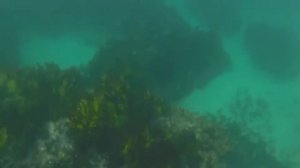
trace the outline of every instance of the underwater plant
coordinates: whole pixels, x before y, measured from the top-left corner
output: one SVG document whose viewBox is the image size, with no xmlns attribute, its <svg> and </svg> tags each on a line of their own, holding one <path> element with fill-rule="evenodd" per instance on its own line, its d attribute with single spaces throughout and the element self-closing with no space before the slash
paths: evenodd
<svg viewBox="0 0 300 168">
<path fill-rule="evenodd" d="M 228 116 L 229 114 L 233 121 L 239 123 L 240 126 L 243 127 L 249 128 L 255 130 L 259 130 L 260 133 L 265 132 L 269 132 L 271 129 L 270 124 L 271 114 L 269 110 L 269 105 L 267 100 L 263 98 L 259 97 L 256 97 L 252 95 L 246 90 L 240 90 L 242 91 L 238 91 L 234 99 L 229 106 L 229 108 L 227 114 Z"/>
<path fill-rule="evenodd" d="M 7 129 L 5 128 L 1 128 L 0 126 L 0 151 L 2 147 L 3 148 L 6 144 L 8 139 Z"/>
<path fill-rule="evenodd" d="M 231 151 L 227 153 L 225 158 L 227 167 L 232 167 L 254 168 L 258 167 L 289 168 L 288 164 L 280 160 L 280 158 L 275 157 L 274 153 L 272 153 L 272 149 L 270 149 L 270 146 L 266 140 L 260 135 L 249 129 L 242 126 L 238 123 L 230 121 L 223 120 L 224 127 L 228 133 L 229 140 L 233 147 Z"/>
<path fill-rule="evenodd" d="M 168 113 L 169 111 L 169 106 L 160 98 L 145 90 L 141 90 L 137 88 L 133 88 L 124 76 L 104 75 L 101 79 L 99 86 L 93 93 L 86 98 L 81 99 L 76 109 L 70 118 L 70 126 L 79 137 L 81 142 L 93 146 L 97 147 L 93 149 L 99 149 L 103 153 L 114 153 L 115 157 L 122 157 L 132 164 L 134 159 L 138 160 L 136 157 L 140 155 L 145 149 L 150 147 L 154 141 L 155 138 L 152 131 L 153 123 L 158 117 Z"/>
<path fill-rule="evenodd" d="M 174 168 L 193 167 L 210 168 L 231 167 L 235 164 L 249 168 L 267 165 L 276 165 L 281 168 L 285 165 L 278 161 L 266 150 L 263 141 L 252 141 L 254 136 L 245 136 L 241 124 L 230 125 L 226 119 L 217 122 L 209 117 L 200 115 L 175 107 L 165 99 L 147 88 L 147 84 L 135 77 L 136 71 L 126 66 L 119 70 L 113 69 L 103 74 L 99 73 L 99 78 L 88 79 L 89 85 L 85 84 L 87 78 L 77 69 L 61 70 L 55 65 L 46 65 L 46 66 L 26 68 L 13 71 L 0 72 L 0 123 L 6 128 L 1 128 L 0 139 L 1 149 L 0 167 L 42 167 L 65 168 L 102 167 L 117 168 L 121 167 L 136 168 L 144 167 L 149 168 Z M 250 108 L 242 118 L 246 120 L 247 116 L 264 109 L 264 103 L 250 99 L 246 93 L 245 97 L 241 96 L 232 107 L 235 114 L 239 114 L 250 105 L 262 105 L 257 109 Z M 265 158 L 264 162 L 260 162 L 259 158 Z M 9 131 L 9 143 L 7 143 L 8 133 Z M 241 162 L 235 162 L 236 157 Z"/>
<path fill-rule="evenodd" d="M 83 94 L 84 90 L 81 85 L 84 80 L 81 80 L 81 74 L 75 69 L 70 69 L 62 71 L 56 64 L 47 64 L 46 65 L 31 67 L 27 67 L 6 71 L 1 71 L 0 76 L 0 121 L 7 129 L 10 133 L 10 140 L 13 142 L 17 141 L 21 143 L 14 143 L 12 148 L 16 148 L 18 152 L 16 155 L 22 156 L 27 154 L 28 150 L 35 144 L 34 140 L 41 134 L 44 123 L 51 120 L 55 120 L 63 117 L 69 115 L 70 109 L 77 103 L 77 99 L 79 99 L 79 94 Z"/>
<path fill-rule="evenodd" d="M 214 168 L 222 165 L 222 158 L 229 149 L 229 144 L 226 137 L 226 133 L 222 129 L 205 119 L 184 110 L 177 110 L 169 105 L 165 100 L 146 89 L 142 87 L 136 87 L 126 75 L 108 73 L 101 78 L 98 87 L 89 95 L 85 98 L 81 99 L 76 108 L 70 117 L 70 127 L 75 138 L 75 148 L 79 151 L 76 155 L 84 160 L 88 160 L 85 156 L 89 155 L 89 151 L 93 150 L 108 156 L 107 163 L 108 167 L 118 167 L 122 166 L 134 168 L 144 167 L 149 168 L 155 167 L 162 168 L 180 168 L 185 166 Z M 88 164 L 83 161 L 78 160 L 78 164 Z"/>
</svg>

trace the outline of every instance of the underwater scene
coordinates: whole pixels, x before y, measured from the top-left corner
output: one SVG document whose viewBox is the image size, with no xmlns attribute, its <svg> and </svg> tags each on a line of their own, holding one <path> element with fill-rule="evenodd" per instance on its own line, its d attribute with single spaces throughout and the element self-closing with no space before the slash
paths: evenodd
<svg viewBox="0 0 300 168">
<path fill-rule="evenodd" d="M 293 0 L 46 0 L 0 0 L 0 168 L 300 168 L 300 1 Z"/>
</svg>

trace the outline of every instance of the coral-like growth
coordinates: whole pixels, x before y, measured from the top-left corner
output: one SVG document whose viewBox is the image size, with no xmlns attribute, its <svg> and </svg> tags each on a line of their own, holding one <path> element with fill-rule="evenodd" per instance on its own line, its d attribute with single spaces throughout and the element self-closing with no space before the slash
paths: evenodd
<svg viewBox="0 0 300 168">
<path fill-rule="evenodd" d="M 230 105 L 228 110 L 227 115 L 231 115 L 232 120 L 237 123 L 242 127 L 254 129 L 258 132 L 262 134 L 264 130 L 264 132 L 269 132 L 270 130 L 270 124 L 271 114 L 269 110 L 269 106 L 268 101 L 264 99 L 259 97 L 255 97 L 248 92 L 247 90 L 242 90 L 244 91 L 239 91 L 233 101 Z"/>
<path fill-rule="evenodd" d="M 77 148 L 84 148 L 87 146 L 102 153 L 109 153 L 109 165 L 112 167 L 118 167 L 122 166 L 134 168 L 145 167 L 172 168 L 188 166 L 199 166 L 213 168 L 221 165 L 223 155 L 228 152 L 229 146 L 226 136 L 222 129 L 195 115 L 173 109 L 166 102 L 149 91 L 133 87 L 134 86 L 126 76 L 109 74 L 102 78 L 98 88 L 88 97 L 81 100 L 78 104 L 77 108 L 71 116 L 71 128 L 73 128 L 73 132 L 77 137 Z M 80 156 L 88 155 L 80 150 Z"/>
<path fill-rule="evenodd" d="M 234 167 L 236 157 L 240 162 L 235 164 L 249 168 L 262 166 L 283 167 L 280 163 L 265 150 L 262 141 L 255 142 L 251 141 L 252 137 L 244 136 L 243 131 L 238 131 L 241 125 L 231 125 L 225 122 L 216 122 L 205 117 L 172 107 L 167 101 L 147 89 L 135 75 L 135 71 L 127 67 L 123 71 L 114 69 L 106 73 L 98 81 L 92 78 L 93 83 L 84 86 L 85 77 L 76 69 L 62 70 L 54 65 L 23 69 L 10 72 L 0 72 L 0 122 L 5 128 L 0 129 L 0 146 L 1 150 L 0 167 L 47 167 L 64 168 L 101 167 L 120 168 L 118 167 L 138 168 L 142 167 L 149 168 L 175 168 L 194 167 L 207 168 Z M 251 99 L 245 103 L 237 103 L 233 112 L 239 114 L 246 109 L 248 103 L 253 104 Z M 245 117 L 254 113 L 250 109 Z M 249 163 L 249 158 L 259 164 Z M 9 132 L 9 143 L 7 143 L 7 132 Z M 264 162 L 259 161 L 259 158 L 265 158 Z"/>
<path fill-rule="evenodd" d="M 223 121 L 224 126 L 229 134 L 228 135 L 229 139 L 231 143 L 234 148 L 226 155 L 226 165 L 229 167 L 237 167 L 250 168 L 263 167 L 270 168 L 268 167 L 277 168 L 288 168 L 287 164 L 280 161 L 274 155 L 274 154 L 267 143 L 264 138 L 259 135 L 248 128 L 242 127 L 238 123 L 227 121 Z"/>
<path fill-rule="evenodd" d="M 48 121 L 69 115 L 70 109 L 77 104 L 80 94 L 84 93 L 81 83 L 82 82 L 80 72 L 76 69 L 71 69 L 63 71 L 55 64 L 48 64 L 43 66 L 31 67 L 0 72 L 0 114 L 1 116 L 0 121 L 7 129 L 10 134 L 10 139 L 13 141 L 17 141 L 22 140 L 22 144 L 18 144 L 14 147 L 18 149 L 20 155 L 24 150 L 24 152 L 33 144 L 33 140 L 39 133 L 44 123 Z"/>
<path fill-rule="evenodd" d="M 224 157 L 231 149 L 231 145 L 225 130 L 217 124 L 210 120 L 206 117 L 202 117 L 196 114 L 181 109 L 174 111 L 172 115 L 162 119 L 161 122 L 162 126 L 168 133 L 167 137 L 171 139 L 181 146 L 183 148 L 179 151 L 184 151 L 185 155 L 182 155 L 186 162 L 193 167 L 210 168 L 220 167 L 224 166 Z M 188 143 L 188 146 L 183 144 Z"/>
<path fill-rule="evenodd" d="M 148 91 L 133 87 L 126 78 L 126 76 L 105 75 L 101 79 L 99 86 L 89 97 L 81 99 L 75 111 L 71 116 L 71 122 L 70 124 L 76 134 L 80 135 L 81 143 L 87 143 L 92 146 L 97 146 L 102 153 L 113 153 L 112 161 L 113 160 L 120 157 L 123 158 L 122 164 L 126 163 L 130 165 L 130 167 L 140 167 L 145 158 L 141 159 L 147 150 L 160 141 L 157 135 L 159 131 L 155 131 L 154 121 L 159 117 L 170 112 L 169 105 L 160 98 L 154 95 Z M 115 160 L 111 163 L 119 164 Z"/>
</svg>

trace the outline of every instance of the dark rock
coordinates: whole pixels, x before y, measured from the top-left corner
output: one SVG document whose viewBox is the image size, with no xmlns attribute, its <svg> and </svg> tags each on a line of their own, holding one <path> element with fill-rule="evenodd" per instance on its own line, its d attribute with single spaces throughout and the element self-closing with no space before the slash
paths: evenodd
<svg viewBox="0 0 300 168">
<path fill-rule="evenodd" d="M 270 25 L 264 24 L 255 24 L 248 26 L 245 32 L 245 46 L 248 51 L 251 58 L 257 67 L 264 71 L 275 78 L 280 79 L 290 79 L 294 78 L 298 76 L 300 72 L 300 47 L 299 49 L 300 40 L 296 33 L 291 31 L 287 29 L 276 27 Z"/>
</svg>

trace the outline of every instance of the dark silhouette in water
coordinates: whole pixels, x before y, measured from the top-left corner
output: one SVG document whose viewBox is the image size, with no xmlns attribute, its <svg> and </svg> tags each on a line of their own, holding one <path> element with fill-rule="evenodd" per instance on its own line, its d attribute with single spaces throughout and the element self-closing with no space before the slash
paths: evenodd
<svg viewBox="0 0 300 168">
<path fill-rule="evenodd" d="M 229 67 L 230 63 L 229 57 L 223 48 L 221 40 L 217 33 L 209 32 L 204 32 L 193 28 L 172 8 L 166 5 L 154 2 L 149 3 L 139 4 L 135 14 L 123 23 L 122 35 L 117 39 L 108 41 L 106 45 L 101 48 L 99 52 L 90 63 L 91 70 L 91 74 L 102 72 L 112 68 L 116 70 L 124 70 L 120 67 L 128 66 L 140 73 L 138 79 L 145 82 L 150 89 L 171 100 L 179 100 L 188 94 L 196 88 L 204 88 L 210 81 L 223 72 Z"/>
<path fill-rule="evenodd" d="M 242 25 L 242 18 L 240 14 L 240 1 L 238 0 L 186 0 L 185 3 L 191 14 L 201 21 L 205 23 L 208 27 L 209 29 L 226 35 L 230 35 L 235 33 L 239 31 Z"/>
<path fill-rule="evenodd" d="M 299 49 L 300 40 L 297 34 L 287 29 L 277 27 L 260 23 L 256 23 L 258 24 L 249 25 L 246 30 L 244 36 L 245 47 L 249 52 L 250 57 L 257 66 L 271 76 L 278 79 L 291 79 L 299 76 L 300 72 L 300 47 Z"/>
<path fill-rule="evenodd" d="M 8 69 L 16 67 L 19 65 L 20 50 L 19 47 L 19 38 L 17 34 L 18 33 L 13 30 L 0 30 L 0 69 Z"/>
</svg>

